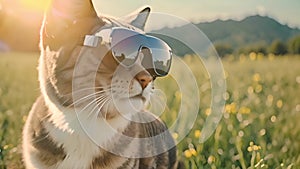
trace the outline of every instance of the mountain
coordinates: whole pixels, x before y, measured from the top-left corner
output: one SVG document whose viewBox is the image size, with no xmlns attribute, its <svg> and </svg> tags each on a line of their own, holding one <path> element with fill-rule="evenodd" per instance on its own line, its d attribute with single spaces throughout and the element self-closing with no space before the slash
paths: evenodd
<svg viewBox="0 0 300 169">
<path fill-rule="evenodd" d="M 259 46 L 268 46 L 275 40 L 279 40 L 286 43 L 292 37 L 300 34 L 300 30 L 295 28 L 291 28 L 276 21 L 276 20 L 266 16 L 254 15 L 256 16 L 250 16 L 240 21 L 230 20 L 222 21 L 224 20 L 217 20 L 210 22 L 199 23 L 193 25 L 203 32 L 214 45 L 226 45 L 233 49 L 233 51 L 238 51 L 243 48 Z M 25 16 L 32 19 L 28 20 L 25 20 L 12 15 L 0 13 L 0 51 L 12 50 L 21 51 L 38 51 L 39 31 L 42 19 L 42 14 L 29 14 Z M 199 43 L 199 36 L 197 36 L 191 30 L 190 32 L 191 25 L 183 25 L 183 26 L 172 28 L 164 28 L 155 32 L 168 32 L 174 34 L 178 34 L 185 37 L 190 42 L 203 48 L 201 50 L 207 50 L 209 47 L 205 37 L 203 35 Z M 188 46 L 173 38 L 155 34 L 159 37 L 167 41 L 172 48 L 174 53 L 180 56 L 193 53 L 193 52 Z"/>
<path fill-rule="evenodd" d="M 236 51 L 246 47 L 253 46 L 262 45 L 267 46 L 271 44 L 274 40 L 279 40 L 283 42 L 287 42 L 292 37 L 300 34 L 300 30 L 296 28 L 291 28 L 288 26 L 280 23 L 274 19 L 266 16 L 254 15 L 256 16 L 250 16 L 240 21 L 230 20 L 217 20 L 210 22 L 199 23 L 194 25 L 202 31 L 209 39 L 213 44 L 221 44 L 229 46 Z M 188 47 L 180 42 L 175 40 L 172 38 L 164 36 L 159 37 L 167 41 L 174 50 L 176 55 L 183 55 L 193 53 Z M 195 38 L 195 36 L 188 34 L 186 30 L 187 24 L 182 26 L 173 28 L 164 28 L 156 32 L 175 32 L 185 34 L 192 43 L 197 43 L 199 40 Z"/>
</svg>

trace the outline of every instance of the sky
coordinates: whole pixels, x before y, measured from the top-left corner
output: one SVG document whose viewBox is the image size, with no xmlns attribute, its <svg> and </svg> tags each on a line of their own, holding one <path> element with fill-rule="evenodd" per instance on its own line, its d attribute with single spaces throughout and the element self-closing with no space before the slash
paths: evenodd
<svg viewBox="0 0 300 169">
<path fill-rule="evenodd" d="M 300 0 L 93 0 L 96 9 L 98 13 L 120 17 L 132 12 L 141 7 L 147 5 L 151 6 L 153 12 L 160 12 L 180 17 L 195 23 L 208 21 L 212 21 L 218 19 L 226 20 L 227 19 L 241 20 L 247 16 L 259 14 L 263 16 L 269 16 L 279 21 L 280 23 L 289 25 L 291 27 L 295 27 L 300 28 Z M 166 24 L 171 27 L 176 25 L 171 19 Z"/>
<path fill-rule="evenodd" d="M 171 27 L 180 25 L 180 24 L 184 23 L 182 19 L 175 19 L 180 18 L 196 23 L 220 19 L 224 20 L 229 19 L 240 20 L 250 15 L 259 15 L 272 17 L 281 23 L 289 26 L 295 28 L 295 27 L 300 28 L 300 0 L 92 0 L 98 13 L 120 17 L 128 14 L 143 6 L 147 5 L 152 7 L 152 12 L 159 12 L 168 15 L 172 15 L 172 17 L 161 17 L 152 19 L 152 21 L 146 25 L 152 29 L 158 29 L 165 26 Z M 11 10 L 9 12 L 16 15 L 21 15 L 15 12 L 17 11 L 27 10 L 36 11 L 43 11 L 47 6 L 51 0 L 0 0 L 2 2 Z M 0 4 L 0 10 L 1 8 L 1 2 Z"/>
</svg>

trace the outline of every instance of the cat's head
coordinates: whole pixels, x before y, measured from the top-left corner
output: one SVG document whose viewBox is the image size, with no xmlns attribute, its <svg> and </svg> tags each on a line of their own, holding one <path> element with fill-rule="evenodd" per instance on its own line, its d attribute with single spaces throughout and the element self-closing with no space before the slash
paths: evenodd
<svg viewBox="0 0 300 169">
<path fill-rule="evenodd" d="M 154 87 L 153 83 L 155 79 L 152 72 L 141 63 L 145 61 L 145 57 L 150 57 L 151 51 L 147 48 L 143 48 L 136 58 L 135 62 L 128 67 L 120 64 L 112 52 L 108 44 L 103 42 L 103 37 L 98 38 L 97 34 L 105 34 L 111 38 L 109 34 L 115 26 L 122 27 L 131 31 L 141 32 L 144 28 L 151 9 L 148 7 L 142 9 L 121 19 L 116 19 L 108 17 L 98 17 L 90 0 L 67 0 L 63 1 L 59 0 L 54 0 L 52 5 L 45 17 L 41 32 L 41 47 L 42 53 L 40 61 L 39 74 L 43 95 L 50 95 L 50 99 L 56 100 L 61 105 L 66 107 L 79 106 L 85 108 L 90 107 L 93 112 L 92 116 L 102 116 L 108 119 L 115 117 L 120 113 L 129 114 L 143 109 L 145 104 L 149 101 L 151 93 L 153 93 Z M 92 41 L 96 41 L 96 45 L 85 45 L 88 35 L 93 38 Z"/>
</svg>

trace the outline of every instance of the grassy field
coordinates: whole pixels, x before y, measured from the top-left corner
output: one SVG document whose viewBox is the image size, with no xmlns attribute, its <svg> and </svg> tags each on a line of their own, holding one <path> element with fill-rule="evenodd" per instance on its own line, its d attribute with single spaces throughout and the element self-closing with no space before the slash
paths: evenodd
<svg viewBox="0 0 300 169">
<path fill-rule="evenodd" d="M 37 71 L 36 71 L 38 55 L 29 53 L 27 54 L 9 53 L 4 54 L 0 54 L 0 124 L 1 129 L 0 132 L 0 168 L 6 168 L 3 166 L 7 166 L 7 168 L 22 168 L 21 153 L 21 136 L 22 128 L 32 104 L 37 96 L 39 92 L 38 87 L 37 75 Z"/>
<path fill-rule="evenodd" d="M 209 106 L 210 100 L 210 88 L 209 79 L 199 60 L 192 56 L 185 57 L 184 59 L 198 79 L 201 100 L 198 118 L 192 131 L 178 146 L 179 156 L 188 168 L 237 168 L 244 169 L 248 168 L 291 169 L 300 168 L 300 126 L 299 122 L 300 116 L 300 56 L 293 56 L 275 57 L 271 55 L 264 57 L 252 53 L 250 56 L 230 57 L 223 60 L 227 83 L 226 103 L 225 112 L 221 121 L 213 135 L 204 144 L 198 142 L 205 119 L 210 112 Z M 39 94 L 36 69 L 38 54 L 30 54 L 7 53 L 0 56 L 0 168 L 23 168 L 21 158 L 21 132 L 29 110 L 35 99 Z M 179 108 L 181 99 L 176 86 L 170 86 L 168 82 L 173 80 L 167 78 L 158 83 L 166 92 L 169 113 L 163 113 L 162 118 L 169 123 L 176 118 L 176 112 Z M 173 133 L 174 138 L 177 139 L 177 133 Z"/>
</svg>

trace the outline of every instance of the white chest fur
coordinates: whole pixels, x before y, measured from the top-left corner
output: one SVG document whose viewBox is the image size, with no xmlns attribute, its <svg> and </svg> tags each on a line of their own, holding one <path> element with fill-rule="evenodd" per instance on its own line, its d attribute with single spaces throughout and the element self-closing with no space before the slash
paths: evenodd
<svg viewBox="0 0 300 169">
<path fill-rule="evenodd" d="M 101 155 L 101 151 L 98 145 L 102 145 L 109 141 L 111 141 L 116 133 L 116 130 L 123 130 L 129 124 L 128 120 L 121 118 L 116 118 L 109 121 L 109 122 L 101 118 L 88 118 L 89 110 L 85 110 L 86 112 L 77 113 L 73 110 L 75 109 L 65 108 L 56 105 L 54 100 L 50 100 L 49 96 L 45 99 L 46 103 L 52 113 L 49 119 L 45 124 L 46 129 L 49 133 L 49 135 L 59 146 L 63 146 L 64 150 L 66 154 L 66 158 L 62 162 L 57 164 L 54 168 L 63 169 L 69 168 L 76 169 L 84 169 L 90 167 L 94 158 Z"/>
<path fill-rule="evenodd" d="M 55 168 L 62 169 L 68 168 L 77 169 L 84 169 L 90 167 L 94 158 L 101 156 L 101 151 L 98 145 L 101 145 L 112 140 L 116 132 L 112 132 L 112 126 L 116 126 L 113 124 L 117 124 L 118 128 L 125 128 L 128 124 L 121 120 L 114 120 L 110 125 L 106 122 L 100 119 L 91 119 L 83 120 L 83 119 L 79 121 L 77 116 L 72 112 L 73 115 L 64 115 L 64 117 L 56 118 L 61 120 L 64 119 L 63 127 L 55 126 L 58 124 L 63 124 L 60 122 L 53 124 L 53 122 L 48 122 L 44 125 L 49 132 L 50 137 L 55 140 L 58 145 L 63 147 L 66 154 L 66 158 L 60 163 Z M 69 114 L 68 112 L 63 114 Z"/>
<path fill-rule="evenodd" d="M 58 128 L 52 124 L 48 123 L 47 125 L 46 123 L 46 128 L 49 132 L 50 137 L 60 146 L 63 146 L 66 156 L 64 160 L 61 163 L 57 164 L 56 168 L 60 169 L 69 168 L 80 169 L 84 169 L 89 167 L 92 161 L 93 157 L 99 154 L 99 147 L 86 135 L 84 133 L 80 127 L 72 129 L 72 132 L 64 131 Z"/>
</svg>

